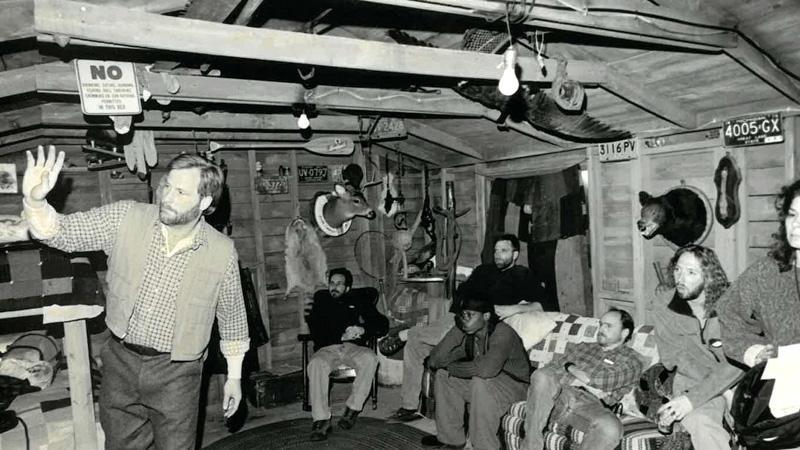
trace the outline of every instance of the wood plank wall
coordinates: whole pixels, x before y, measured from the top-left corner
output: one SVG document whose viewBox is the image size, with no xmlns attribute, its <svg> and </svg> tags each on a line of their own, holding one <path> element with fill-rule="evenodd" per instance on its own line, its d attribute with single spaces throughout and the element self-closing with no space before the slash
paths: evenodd
<svg viewBox="0 0 800 450">
<path fill-rule="evenodd" d="M 269 354 L 268 366 L 300 367 L 300 349 L 296 336 L 300 329 L 301 317 L 297 300 L 285 299 L 284 229 L 298 213 L 307 219 L 310 214 L 309 202 L 317 191 L 330 191 L 333 183 L 294 184 L 288 194 L 272 195 L 253 194 L 250 188 L 251 179 L 255 174 L 255 168 L 250 165 L 247 152 L 226 152 L 218 155 L 217 159 L 224 159 L 228 167 L 228 182 L 232 206 L 232 236 L 243 265 L 252 269 L 254 276 L 259 267 L 264 275 L 263 287 L 268 303 L 262 306 L 262 312 L 268 316 L 271 341 L 269 352 L 260 351 L 262 359 Z M 196 152 L 195 144 L 161 144 L 157 145 L 159 152 L 159 164 L 153 171 L 151 183 L 143 182 L 124 168 L 120 170 L 121 178 L 111 179 L 110 171 L 63 174 L 55 203 L 60 205 L 59 211 L 67 213 L 86 210 L 105 203 L 126 199 L 146 201 L 150 198 L 150 185 L 156 186 L 169 160 L 181 152 Z M 391 220 L 368 221 L 357 218 L 350 232 L 339 238 L 321 238 L 330 268 L 343 265 L 353 271 L 356 286 L 377 286 L 377 282 L 359 269 L 354 253 L 354 244 L 360 233 L 368 229 L 384 231 L 388 237 L 395 231 Z M 324 157 L 299 150 L 254 152 L 256 161 L 262 161 L 265 175 L 277 175 L 280 165 L 296 174 L 296 165 L 325 165 L 329 167 L 348 164 L 358 157 Z M 420 169 L 422 162 L 406 158 L 408 163 L 402 186 L 409 222 L 413 221 L 422 205 L 422 177 Z M 389 245 L 381 239 L 363 239 L 366 259 L 361 262 L 367 270 L 385 277 L 385 262 L 390 253 Z M 18 215 L 21 210 L 21 194 L 0 195 L 0 214 Z M 1 157 L 0 162 L 15 164 L 20 185 L 26 162 L 24 153 L 15 153 Z M 76 165 L 85 165 L 85 157 L 77 143 L 57 147 L 67 152 L 68 160 Z M 439 204 L 440 168 L 431 167 L 430 191 L 434 204 Z M 375 151 L 373 157 L 378 176 L 384 173 L 386 152 Z M 367 195 L 374 208 L 380 195 L 380 185 L 367 189 Z M 461 186 L 459 192 L 465 199 L 473 197 L 470 188 Z M 389 153 L 390 170 L 397 171 L 396 154 Z M 423 245 L 422 229 L 415 236 L 414 247 Z M 257 205 L 259 221 L 255 223 L 254 205 Z M 256 229 L 260 235 L 260 251 L 256 236 Z M 368 180 L 375 167 L 368 169 Z M 199 147 L 204 148 L 206 142 L 198 142 Z"/>
<path fill-rule="evenodd" d="M 637 191 L 644 190 L 656 197 L 683 183 L 701 191 L 708 199 L 712 214 L 718 196 L 713 177 L 719 160 L 727 153 L 733 156 L 742 173 L 743 179 L 738 193 L 741 207 L 741 219 L 727 230 L 715 220 L 703 244 L 715 250 L 729 278 L 733 280 L 758 258 L 765 256 L 778 226 L 774 200 L 782 185 L 797 177 L 796 125 L 794 116 L 784 119 L 785 143 L 733 148 L 723 148 L 721 138 L 699 132 L 691 138 L 661 147 L 644 148 L 639 159 L 620 162 L 599 162 L 594 150 L 590 164 L 593 190 L 591 194 L 590 219 L 594 238 L 593 251 L 595 286 L 595 311 L 604 311 L 610 306 L 622 307 L 632 312 L 638 321 L 647 320 L 658 281 L 654 263 L 659 263 L 665 275 L 668 263 L 677 248 L 659 235 L 648 241 L 641 237 L 634 224 L 641 214 Z"/>
</svg>

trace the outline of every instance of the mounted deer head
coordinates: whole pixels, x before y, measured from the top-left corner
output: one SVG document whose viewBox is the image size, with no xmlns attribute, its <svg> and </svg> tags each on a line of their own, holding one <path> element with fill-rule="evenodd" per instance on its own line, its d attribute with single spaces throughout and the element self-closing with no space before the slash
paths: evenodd
<svg viewBox="0 0 800 450">
<path fill-rule="evenodd" d="M 361 191 L 356 190 L 351 186 L 346 187 L 340 184 L 336 184 L 332 193 L 319 192 L 312 201 L 312 211 L 318 227 L 326 234 L 332 236 L 339 236 L 347 232 L 350 225 L 349 221 L 356 217 L 363 217 L 371 220 L 375 218 L 376 214 L 369 204 Z"/>
</svg>

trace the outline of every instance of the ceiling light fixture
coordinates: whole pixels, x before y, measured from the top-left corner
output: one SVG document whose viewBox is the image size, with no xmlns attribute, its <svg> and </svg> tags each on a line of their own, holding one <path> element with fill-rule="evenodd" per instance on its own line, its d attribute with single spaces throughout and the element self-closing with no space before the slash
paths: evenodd
<svg viewBox="0 0 800 450">
<path fill-rule="evenodd" d="M 498 84 L 498 88 L 501 93 L 506 96 L 510 96 L 517 92 L 519 88 L 519 81 L 516 74 L 516 64 L 517 52 L 514 46 L 513 36 L 511 32 L 508 8 L 508 4 L 506 4 L 506 21 L 509 38 L 509 45 L 503 55 L 503 61 L 501 65 L 503 66 L 503 72 Z"/>
<path fill-rule="evenodd" d="M 298 128 L 302 129 L 306 129 L 310 127 L 310 121 L 306 113 L 302 112 L 297 121 L 297 124 Z"/>
<path fill-rule="evenodd" d="M 297 127 L 301 130 L 306 130 L 310 128 L 311 124 L 310 119 L 317 116 L 317 112 L 315 104 L 305 103 L 297 103 L 292 105 L 293 114 L 297 119 Z"/>
</svg>

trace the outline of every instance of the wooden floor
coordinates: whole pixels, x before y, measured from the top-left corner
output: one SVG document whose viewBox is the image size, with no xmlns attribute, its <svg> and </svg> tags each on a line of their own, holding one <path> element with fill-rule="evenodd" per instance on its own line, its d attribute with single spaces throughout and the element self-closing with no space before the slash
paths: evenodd
<svg viewBox="0 0 800 450">
<path fill-rule="evenodd" d="M 309 435 L 311 426 L 311 413 L 302 410 L 301 403 L 298 402 L 283 406 L 270 408 L 257 408 L 248 404 L 248 417 L 241 431 L 271 423 L 300 418 L 307 418 L 309 422 Z M 384 387 L 380 386 L 378 397 L 378 408 L 374 411 L 368 398 L 361 416 L 377 418 L 385 418 L 401 406 L 400 387 Z M 202 446 L 206 446 L 231 434 L 226 428 L 221 416 L 207 418 L 204 427 Z M 331 396 L 332 402 L 332 413 L 334 417 L 340 416 L 345 408 L 345 400 L 352 385 L 335 383 L 332 388 Z M 428 433 L 435 434 L 436 429 L 434 420 L 424 418 L 408 424 Z"/>
</svg>

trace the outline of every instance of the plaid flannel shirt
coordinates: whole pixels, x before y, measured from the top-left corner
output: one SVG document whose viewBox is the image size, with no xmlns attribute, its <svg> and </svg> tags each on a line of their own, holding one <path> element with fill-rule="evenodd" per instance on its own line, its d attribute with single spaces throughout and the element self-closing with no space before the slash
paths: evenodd
<svg viewBox="0 0 800 450">
<path fill-rule="evenodd" d="M 176 296 L 191 252 L 207 242 L 207 223 L 201 220 L 192 235 L 176 245 L 172 252 L 168 251 L 166 235 L 162 225 L 156 219 L 152 227 L 158 227 L 149 246 L 143 280 L 129 325 L 128 332 L 124 339 L 128 342 L 153 348 L 163 352 L 170 352 L 173 334 Z M 57 214 L 49 205 L 41 210 L 33 210 L 26 205 L 25 213 L 35 237 L 45 240 L 45 244 L 67 252 L 103 250 L 107 254 L 113 253 L 117 232 L 133 201 L 121 201 L 82 212 L 65 215 Z M 221 339 L 221 350 L 226 357 L 242 358 L 249 347 L 248 328 L 238 268 L 238 258 L 235 251 L 226 263 L 225 277 L 220 290 L 216 313 Z"/>
<path fill-rule="evenodd" d="M 564 369 L 564 365 L 569 362 L 575 364 L 575 368 L 586 372 L 590 380 L 589 385 L 606 393 L 601 399 L 605 404 L 610 405 L 617 404 L 638 380 L 643 369 L 643 365 L 636 351 L 624 344 L 606 352 L 597 342 L 584 342 L 577 344 L 572 344 L 565 353 L 551 362 L 548 366 L 560 371 L 561 377 L 560 382 L 565 385 L 573 384 L 575 378 Z"/>
</svg>

